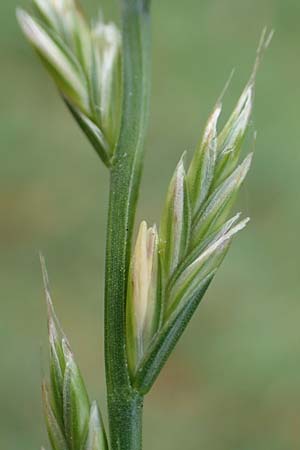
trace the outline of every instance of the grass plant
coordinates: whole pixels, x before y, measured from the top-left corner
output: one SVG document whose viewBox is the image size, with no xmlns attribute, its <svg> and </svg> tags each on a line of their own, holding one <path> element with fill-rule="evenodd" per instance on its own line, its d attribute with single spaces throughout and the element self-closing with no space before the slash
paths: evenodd
<svg viewBox="0 0 300 450">
<path fill-rule="evenodd" d="M 48 309 L 48 319 L 50 354 L 50 382 L 43 382 L 43 403 L 50 444 L 53 450 L 142 450 L 142 416 L 144 396 L 148 393 L 215 276 L 236 234 L 244 229 L 249 219 L 231 213 L 237 195 L 251 166 L 252 154 L 240 157 L 252 112 L 256 73 L 262 54 L 271 39 L 264 30 L 258 49 L 254 69 L 234 109 L 223 128 L 219 131 L 218 122 L 222 109 L 222 95 L 216 103 L 207 122 L 202 136 L 189 164 L 185 153 L 180 160 L 170 182 L 159 226 L 148 227 L 146 221 L 141 222 L 134 246 L 132 240 L 143 161 L 150 88 L 150 0 L 121 0 L 122 30 L 112 23 L 105 23 L 102 17 L 90 24 L 76 0 L 33 0 L 33 14 L 18 9 L 17 15 L 21 28 L 53 79 L 63 101 L 110 173 L 109 202 L 107 233 L 105 300 L 105 361 L 107 392 L 108 430 L 107 434 L 97 403 L 91 401 L 67 339 L 55 314 L 49 291 L 47 274 L 43 258 L 41 258 Z"/>
</svg>

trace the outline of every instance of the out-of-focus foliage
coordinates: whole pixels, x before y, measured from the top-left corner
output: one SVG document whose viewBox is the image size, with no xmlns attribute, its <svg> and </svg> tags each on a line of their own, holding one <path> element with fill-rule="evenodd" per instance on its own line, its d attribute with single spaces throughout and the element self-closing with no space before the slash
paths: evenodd
<svg viewBox="0 0 300 450">
<path fill-rule="evenodd" d="M 240 197 L 243 211 L 252 218 L 250 225 L 234 244 L 217 278 L 147 401 L 145 424 L 145 449 L 229 450 L 281 450 L 299 447 L 300 388 L 300 337 L 299 266 L 298 255 L 300 220 L 299 207 L 300 139 L 299 124 L 300 34 L 299 30 L 300 6 L 298 0 L 210 1 L 172 1 L 172 13 L 168 2 L 154 2 L 153 19 L 153 82 L 151 123 L 139 215 L 150 223 L 158 222 L 163 206 L 163 196 L 175 166 L 183 151 L 187 149 L 189 158 L 209 114 L 232 68 L 237 68 L 224 102 L 224 109 L 231 110 L 247 79 L 254 57 L 258 38 L 264 25 L 275 28 L 276 34 L 258 75 L 253 126 L 258 132 L 253 166 Z M 41 403 L 40 381 L 46 369 L 47 350 L 46 315 L 38 257 L 41 249 L 47 258 L 56 309 L 68 335 L 92 397 L 104 405 L 103 391 L 99 392 L 99 381 L 104 386 L 104 371 L 100 364 L 103 343 L 101 326 L 103 281 L 99 276 L 103 271 L 104 235 L 107 200 L 107 173 L 54 92 L 54 87 L 21 35 L 15 17 L 15 6 L 29 7 L 27 0 L 1 0 L 0 5 L 1 26 L 0 185 L 0 339 L 1 364 L 0 379 L 0 448 L 30 450 L 46 442 Z M 103 6 L 106 18 L 115 17 L 118 3 L 105 0 Z M 91 12 L 95 11 L 99 1 L 87 2 Z M 252 139 L 245 144 L 245 150 L 253 150 Z"/>
</svg>

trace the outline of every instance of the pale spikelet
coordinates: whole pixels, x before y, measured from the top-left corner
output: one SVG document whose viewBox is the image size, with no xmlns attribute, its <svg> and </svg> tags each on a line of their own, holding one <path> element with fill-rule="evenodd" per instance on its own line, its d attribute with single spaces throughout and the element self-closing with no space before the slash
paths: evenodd
<svg viewBox="0 0 300 450">
<path fill-rule="evenodd" d="M 142 358 L 156 330 L 158 324 L 160 308 L 158 293 L 158 240 L 156 227 L 148 228 L 144 220 L 140 226 L 131 263 L 128 285 L 127 302 L 127 344 L 130 367 L 133 373 Z"/>
<path fill-rule="evenodd" d="M 121 39 L 120 33 L 114 24 L 105 24 L 102 19 L 94 26 L 90 25 L 83 14 L 77 2 L 70 0 L 34 0 L 34 9 L 36 13 L 36 18 L 22 10 L 17 11 L 18 20 L 23 31 L 28 40 L 37 52 L 57 86 L 62 96 L 77 122 L 105 164 L 109 167 L 119 133 L 121 114 Z"/>
</svg>

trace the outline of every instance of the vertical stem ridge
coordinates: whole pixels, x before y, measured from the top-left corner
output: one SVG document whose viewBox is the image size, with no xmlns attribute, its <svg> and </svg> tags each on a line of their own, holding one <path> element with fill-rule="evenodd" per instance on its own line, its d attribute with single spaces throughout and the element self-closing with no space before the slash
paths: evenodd
<svg viewBox="0 0 300 450">
<path fill-rule="evenodd" d="M 110 196 L 108 218 L 106 260 L 105 307 L 105 352 L 107 395 L 111 450 L 141 450 L 142 418 L 142 411 L 143 399 L 131 386 L 128 370 L 126 348 L 126 296 L 128 272 L 132 234 L 142 167 L 144 140 L 148 114 L 149 86 L 150 37 L 149 14 L 149 0 L 123 0 L 122 4 L 123 34 L 123 103 L 121 128 L 118 143 L 116 147 L 111 171 L 110 186 Z"/>
</svg>

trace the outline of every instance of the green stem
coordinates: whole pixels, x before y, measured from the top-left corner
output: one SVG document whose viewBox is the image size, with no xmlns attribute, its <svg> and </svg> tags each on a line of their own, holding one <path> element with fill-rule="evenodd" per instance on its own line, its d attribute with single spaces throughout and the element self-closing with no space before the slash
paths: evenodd
<svg viewBox="0 0 300 450">
<path fill-rule="evenodd" d="M 111 450 L 140 450 L 142 446 L 142 397 L 132 388 L 128 370 L 126 348 L 126 331 L 125 314 L 127 281 L 132 234 L 142 167 L 144 140 L 148 113 L 150 44 L 149 17 L 149 0 L 122 0 L 123 38 L 123 97 L 122 120 L 119 140 L 117 144 L 111 169 L 110 188 L 110 198 L 108 218 L 106 261 L 105 307 L 105 356 L 107 395 Z"/>
</svg>

